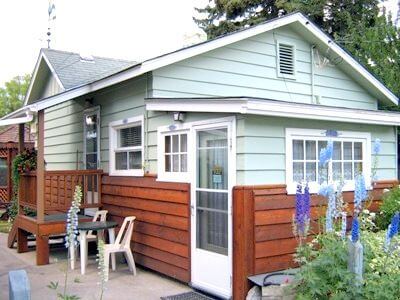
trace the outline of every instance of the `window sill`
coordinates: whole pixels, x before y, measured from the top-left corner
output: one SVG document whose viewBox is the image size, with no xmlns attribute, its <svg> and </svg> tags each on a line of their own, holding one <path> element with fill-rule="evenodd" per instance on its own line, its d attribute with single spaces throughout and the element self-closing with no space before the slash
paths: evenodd
<svg viewBox="0 0 400 300">
<path fill-rule="evenodd" d="M 190 178 L 189 173 L 177 173 L 173 174 L 158 174 L 157 181 L 170 182 L 175 182 L 190 183 Z"/>
<path fill-rule="evenodd" d="M 144 176 L 144 172 L 141 168 L 139 171 L 139 169 L 137 170 L 117 170 L 111 171 L 109 172 L 109 176 L 125 176 L 138 177 L 142 177 Z"/>
<path fill-rule="evenodd" d="M 309 190 L 310 194 L 318 194 L 321 186 L 316 183 L 309 183 Z M 287 184 L 287 186 L 286 190 L 288 195 L 295 195 L 296 193 L 297 188 L 297 184 L 296 184 L 290 183 L 292 184 Z M 355 186 L 354 181 L 353 181 L 345 184 L 342 190 L 342 192 L 352 192 L 355 190 Z M 370 184 L 366 183 L 367 184 L 366 188 L 368 192 L 369 191 L 373 189 L 373 188 Z"/>
</svg>

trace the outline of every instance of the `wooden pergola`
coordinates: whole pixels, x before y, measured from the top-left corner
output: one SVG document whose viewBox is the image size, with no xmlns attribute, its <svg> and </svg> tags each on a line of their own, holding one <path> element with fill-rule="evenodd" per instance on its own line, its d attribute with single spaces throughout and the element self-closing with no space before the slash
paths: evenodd
<svg viewBox="0 0 400 300">
<path fill-rule="evenodd" d="M 49 237 L 55 235 L 61 235 L 65 234 L 66 228 L 66 214 L 71 204 L 75 187 L 78 185 L 82 186 L 83 196 L 81 208 L 97 208 L 101 206 L 101 180 L 102 170 L 71 170 L 49 171 L 45 171 L 44 148 L 44 110 L 37 111 L 37 166 L 36 171 L 28 174 L 21 174 L 18 199 L 18 214 L 15 220 L 8 238 L 8 246 L 12 247 L 16 238 L 17 242 L 17 251 L 20 253 L 28 251 L 28 235 L 34 235 L 36 239 L 36 261 L 37 265 L 44 265 L 49 263 Z M 24 124 L 19 124 L 19 152 L 21 153 L 24 149 Z M 27 207 L 36 211 L 35 217 L 25 215 L 23 207 Z M 92 218 L 82 215 L 81 217 L 82 221 L 88 221 Z"/>
</svg>

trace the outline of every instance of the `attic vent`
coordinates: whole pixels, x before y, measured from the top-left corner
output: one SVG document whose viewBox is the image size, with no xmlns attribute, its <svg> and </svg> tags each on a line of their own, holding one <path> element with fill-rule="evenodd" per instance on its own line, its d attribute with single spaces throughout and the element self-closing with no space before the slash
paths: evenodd
<svg viewBox="0 0 400 300">
<path fill-rule="evenodd" d="M 278 72 L 279 76 L 284 77 L 292 77 L 292 79 L 295 75 L 295 49 L 294 45 L 285 44 L 283 43 L 279 43 L 278 46 Z"/>
</svg>

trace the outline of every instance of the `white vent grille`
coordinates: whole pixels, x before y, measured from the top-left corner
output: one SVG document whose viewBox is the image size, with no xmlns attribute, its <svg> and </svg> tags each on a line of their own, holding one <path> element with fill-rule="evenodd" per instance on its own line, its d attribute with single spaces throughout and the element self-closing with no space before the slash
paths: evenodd
<svg viewBox="0 0 400 300">
<path fill-rule="evenodd" d="M 283 76 L 294 76 L 295 74 L 295 54 L 294 52 L 295 50 L 293 45 L 291 45 L 279 43 L 278 48 L 279 54 L 278 52 L 279 58 L 279 74 Z"/>
</svg>

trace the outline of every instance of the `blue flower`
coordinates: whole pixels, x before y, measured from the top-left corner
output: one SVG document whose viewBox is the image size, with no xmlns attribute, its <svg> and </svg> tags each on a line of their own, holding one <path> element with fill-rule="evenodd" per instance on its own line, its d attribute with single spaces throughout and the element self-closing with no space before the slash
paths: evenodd
<svg viewBox="0 0 400 300">
<path fill-rule="evenodd" d="M 390 244 L 392 239 L 399 231 L 399 226 L 400 216 L 398 211 L 392 218 L 391 221 L 390 226 L 389 224 L 388 228 L 384 245 L 384 248 L 386 252 L 389 250 Z"/>
<path fill-rule="evenodd" d="M 357 217 L 354 217 L 352 222 L 351 239 L 352 242 L 355 243 L 358 241 L 359 237 L 359 223 Z"/>
<path fill-rule="evenodd" d="M 373 153 L 376 155 L 380 153 L 381 149 L 381 142 L 379 138 L 377 138 L 376 140 L 375 138 L 373 149 Z"/>
<path fill-rule="evenodd" d="M 297 187 L 296 194 L 296 205 L 295 218 L 295 222 L 297 233 L 297 234 L 306 235 L 307 229 L 309 223 L 310 217 L 310 197 L 308 185 L 306 186 L 304 190 L 304 195 L 302 192 L 302 188 L 299 184 Z"/>
<path fill-rule="evenodd" d="M 341 235 L 343 239 L 344 239 L 346 235 L 347 225 L 347 215 L 345 211 L 344 210 L 341 214 Z"/>
<path fill-rule="evenodd" d="M 366 188 L 364 175 L 360 174 L 356 177 L 355 182 L 354 201 L 355 208 L 354 206 L 354 208 L 356 212 L 360 212 L 361 211 L 362 203 L 368 196 L 368 194 Z"/>
<path fill-rule="evenodd" d="M 330 141 L 328 141 L 327 146 L 326 148 L 321 149 L 320 154 L 320 159 L 319 161 L 322 166 L 326 164 L 332 157 L 333 153 L 333 143 L 330 139 Z"/>
</svg>

